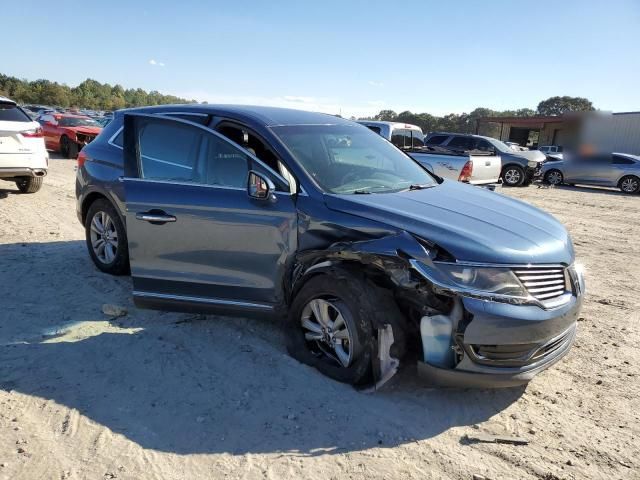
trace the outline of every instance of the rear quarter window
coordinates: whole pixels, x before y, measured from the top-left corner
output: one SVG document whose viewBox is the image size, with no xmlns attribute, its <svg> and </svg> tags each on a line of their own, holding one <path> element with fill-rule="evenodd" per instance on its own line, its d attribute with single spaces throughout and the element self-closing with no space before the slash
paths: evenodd
<svg viewBox="0 0 640 480">
<path fill-rule="evenodd" d="M 612 162 L 613 164 L 630 165 L 636 163 L 632 160 L 623 156 L 613 155 Z"/>
<path fill-rule="evenodd" d="M 16 105 L 8 103 L 0 103 L 0 121 L 23 122 L 30 122 L 32 121 L 30 117 Z"/>
</svg>

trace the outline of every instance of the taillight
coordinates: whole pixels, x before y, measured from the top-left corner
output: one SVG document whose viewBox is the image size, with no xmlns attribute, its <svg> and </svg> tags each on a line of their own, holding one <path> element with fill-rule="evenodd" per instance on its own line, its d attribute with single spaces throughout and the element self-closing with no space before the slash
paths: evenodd
<svg viewBox="0 0 640 480">
<path fill-rule="evenodd" d="M 78 155 L 77 158 L 77 165 L 79 168 L 83 166 L 88 157 L 84 150 L 81 150 Z"/>
<path fill-rule="evenodd" d="M 34 130 L 25 131 L 21 132 L 22 136 L 28 138 L 42 138 L 43 136 L 43 132 L 41 128 L 37 128 Z"/>
<path fill-rule="evenodd" d="M 470 179 L 472 175 L 473 169 L 473 162 L 470 160 L 465 163 L 465 164 L 462 169 L 459 176 L 458 181 L 464 182 L 468 182 Z"/>
</svg>

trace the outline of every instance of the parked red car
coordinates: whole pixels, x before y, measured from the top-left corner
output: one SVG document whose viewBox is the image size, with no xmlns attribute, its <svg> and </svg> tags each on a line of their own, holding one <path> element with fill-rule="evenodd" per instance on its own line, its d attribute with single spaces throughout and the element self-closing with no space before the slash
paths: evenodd
<svg viewBox="0 0 640 480">
<path fill-rule="evenodd" d="M 102 128 L 99 123 L 87 116 L 68 114 L 46 114 L 39 117 L 38 121 L 42 126 L 43 133 L 47 149 L 58 151 L 66 158 L 76 158 L 83 146 L 94 140 L 97 135 L 101 132 Z"/>
</svg>

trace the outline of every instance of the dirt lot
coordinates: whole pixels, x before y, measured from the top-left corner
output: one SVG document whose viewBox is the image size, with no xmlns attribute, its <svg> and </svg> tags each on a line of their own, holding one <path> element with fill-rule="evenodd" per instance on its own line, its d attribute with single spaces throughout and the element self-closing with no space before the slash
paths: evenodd
<svg viewBox="0 0 640 480">
<path fill-rule="evenodd" d="M 371 396 L 334 382 L 287 357 L 279 329 L 268 322 L 136 310 L 131 303 L 130 280 L 103 275 L 93 267 L 85 250 L 83 230 L 75 218 L 73 161 L 54 160 L 42 191 L 34 195 L 19 195 L 11 183 L 0 182 L 0 479 L 189 479 L 193 478 L 470 479 L 475 474 L 494 479 L 640 479 L 640 315 L 640 197 L 587 188 L 513 189 L 505 192 L 550 211 L 570 228 L 579 260 L 586 265 L 588 294 L 575 347 L 567 358 L 523 388 L 490 391 L 429 389 L 415 381 L 409 367 L 386 389 Z M 527 438 L 529 445 L 497 445 L 464 440 L 479 432 Z M 112 321 L 100 311 L 104 303 L 126 306 L 130 315 Z"/>
</svg>

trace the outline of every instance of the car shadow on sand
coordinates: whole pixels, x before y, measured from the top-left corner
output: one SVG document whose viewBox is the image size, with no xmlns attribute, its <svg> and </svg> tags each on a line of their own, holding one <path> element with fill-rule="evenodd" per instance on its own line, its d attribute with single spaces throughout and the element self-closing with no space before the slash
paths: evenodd
<svg viewBox="0 0 640 480">
<path fill-rule="evenodd" d="M 392 447 L 413 441 L 431 438 L 456 426 L 468 426 L 485 421 L 518 400 L 525 388 L 490 390 L 430 389 L 416 380 L 407 366 L 392 385 L 374 394 L 366 394 L 326 378 L 314 370 L 291 359 L 285 352 L 281 326 L 266 321 L 137 310 L 130 302 L 130 278 L 108 276 L 97 271 L 89 261 L 82 241 L 0 245 L 0 297 L 3 301 L 0 335 L 0 389 L 11 390 L 66 406 L 147 449 L 183 454 L 202 453 L 284 453 L 304 456 L 340 453 L 377 447 Z M 130 314 L 119 318 L 109 318 L 100 311 L 103 303 L 126 306 Z M 51 404 L 51 428 L 64 432 L 65 415 Z"/>
<path fill-rule="evenodd" d="M 546 187 L 560 190 L 564 190 L 573 192 L 589 194 L 595 194 L 612 196 L 616 196 L 629 197 L 635 195 L 621 192 L 620 190 L 612 187 L 602 187 L 586 185 L 558 185 L 551 187 Z"/>
</svg>

